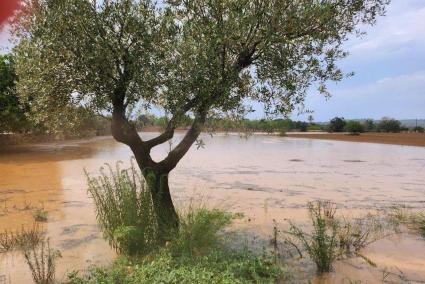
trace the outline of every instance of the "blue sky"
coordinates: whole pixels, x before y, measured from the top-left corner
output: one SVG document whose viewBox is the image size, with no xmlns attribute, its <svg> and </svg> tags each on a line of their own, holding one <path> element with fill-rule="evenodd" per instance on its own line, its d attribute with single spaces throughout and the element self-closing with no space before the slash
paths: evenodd
<svg viewBox="0 0 425 284">
<path fill-rule="evenodd" d="M 345 72 L 355 71 L 355 76 L 338 83 L 330 83 L 329 88 L 333 97 L 327 100 L 313 91 L 308 96 L 306 102 L 306 108 L 313 111 L 314 121 L 326 121 L 336 116 L 342 116 L 348 119 L 370 118 L 379 119 L 386 116 L 398 119 L 417 118 L 425 118 L 425 0 L 393 0 L 389 7 L 387 16 L 379 19 L 375 26 L 366 28 L 367 35 L 360 38 L 353 38 L 346 43 L 346 48 L 350 53 L 349 57 L 341 61 L 340 65 Z M 7 32 L 1 32 L 0 37 L 0 53 L 4 53 L 9 46 Z M 254 106 L 258 110 L 249 117 L 262 118 L 264 115 L 260 107 Z M 298 119 L 304 119 L 306 115 L 298 116 L 295 112 L 291 118 Z"/>
</svg>

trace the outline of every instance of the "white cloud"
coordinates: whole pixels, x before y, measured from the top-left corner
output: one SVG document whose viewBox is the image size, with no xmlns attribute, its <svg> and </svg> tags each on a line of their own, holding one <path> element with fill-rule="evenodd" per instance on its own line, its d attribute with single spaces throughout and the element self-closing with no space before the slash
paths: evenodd
<svg viewBox="0 0 425 284">
<path fill-rule="evenodd" d="M 391 3 L 386 17 L 378 19 L 378 24 L 368 29 L 368 35 L 364 38 L 352 40 L 348 46 L 348 48 L 353 55 L 359 55 L 363 56 L 372 55 L 382 55 L 406 51 L 416 45 L 421 47 L 425 47 L 425 1 L 421 0 L 420 2 L 412 0 L 408 1 L 404 0 L 398 0 Z"/>
<path fill-rule="evenodd" d="M 331 91 L 333 95 L 330 100 L 326 100 L 322 97 L 315 95 L 308 96 L 308 108 L 314 110 L 318 120 L 327 120 L 336 116 L 343 116 L 347 118 L 371 118 L 378 119 L 385 116 L 393 117 L 398 119 L 413 118 L 425 118 L 425 70 L 417 72 L 379 79 L 372 83 L 349 88 L 342 86 L 334 87 Z"/>
</svg>

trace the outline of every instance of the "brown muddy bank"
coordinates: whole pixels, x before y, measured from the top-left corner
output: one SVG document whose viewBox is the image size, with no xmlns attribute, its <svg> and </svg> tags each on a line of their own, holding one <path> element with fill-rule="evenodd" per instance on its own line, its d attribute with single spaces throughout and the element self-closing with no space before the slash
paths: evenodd
<svg viewBox="0 0 425 284">
<path fill-rule="evenodd" d="M 319 139 L 340 141 L 359 142 L 369 143 L 390 144 L 397 145 L 412 146 L 425 147 L 425 133 L 363 133 L 359 135 L 353 135 L 337 133 L 291 133 L 289 132 L 285 135 L 289 137 L 300 138 Z"/>
<path fill-rule="evenodd" d="M 242 140 L 238 134 L 218 134 L 211 138 L 207 134 L 203 138 L 207 146 L 198 150 L 194 147 L 170 176 L 170 183 L 173 197 L 180 208 L 192 199 L 202 200 L 210 206 L 245 214 L 245 218 L 235 225 L 235 229 L 254 234 L 267 241 L 271 237 L 274 219 L 283 229 L 287 224 L 287 218 L 301 224 L 308 224 L 306 202 L 317 199 L 328 199 L 336 202 L 341 213 L 350 218 L 400 203 L 421 210 L 425 209 L 425 148 L 293 138 L 261 135 L 254 135 Z M 41 207 L 48 211 L 48 221 L 43 225 L 54 247 L 61 251 L 63 256 L 58 263 L 58 280 L 63 280 L 67 272 L 83 269 L 91 264 L 109 264 L 116 256 L 104 240 L 96 224 L 94 208 L 91 199 L 87 196 L 84 168 L 94 175 L 104 163 L 114 164 L 119 160 L 124 161 L 123 167 L 128 166 L 131 153 L 127 147 L 107 137 L 87 140 L 22 146 L 0 153 L 0 229 L 12 230 L 31 223 L 33 210 Z M 380 241 L 367 248 L 364 253 L 379 265 L 375 269 L 356 259 L 337 263 L 334 271 L 319 283 L 343 283 L 348 279 L 374 283 L 380 279 L 384 268 L 395 274 L 402 271 L 408 279 L 425 282 L 425 241 L 416 235 L 402 235 Z M 8 283 L 30 283 L 31 275 L 19 253 L 0 254 L 0 276 L 5 275 Z M 306 260 L 298 274 L 304 279 L 314 279 L 314 266 Z M 169 145 L 153 149 L 153 158 L 158 159 L 167 154 Z M 141 133 L 142 137 L 149 138 L 154 133 Z"/>
</svg>

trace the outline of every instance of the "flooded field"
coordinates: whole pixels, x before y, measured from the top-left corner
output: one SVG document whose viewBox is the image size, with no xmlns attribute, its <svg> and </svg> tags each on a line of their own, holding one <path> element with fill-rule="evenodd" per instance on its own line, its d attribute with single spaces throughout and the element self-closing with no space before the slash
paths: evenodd
<svg viewBox="0 0 425 284">
<path fill-rule="evenodd" d="M 254 135 L 246 139 L 234 134 L 218 134 L 213 137 L 205 136 L 206 148 L 197 150 L 194 146 L 169 177 L 172 193 L 178 205 L 201 199 L 210 206 L 214 206 L 245 214 L 245 221 L 238 222 L 239 229 L 250 231 L 267 239 L 271 234 L 273 219 L 284 227 L 287 219 L 302 223 L 307 221 L 306 202 L 317 199 L 328 199 L 336 202 L 341 211 L 349 217 L 398 204 L 408 205 L 414 208 L 425 208 L 425 148 L 404 146 L 346 142 Z M 44 207 L 48 212 L 48 222 L 44 225 L 53 246 L 61 251 L 62 255 L 57 267 L 57 279 L 64 279 L 67 272 L 84 268 L 92 264 L 107 264 L 116 256 L 103 239 L 97 227 L 93 206 L 87 194 L 83 169 L 95 174 L 102 164 L 121 160 L 128 165 L 131 154 L 127 147 L 108 138 L 97 138 L 93 140 L 78 142 L 69 142 L 2 149 L 0 153 L 0 230 L 13 230 L 33 224 L 33 209 Z M 364 253 L 379 266 L 374 268 L 356 260 L 337 262 L 335 272 L 323 279 L 314 280 L 321 283 L 337 283 L 360 280 L 364 283 L 379 283 L 384 269 L 392 273 L 394 281 L 408 281 L 425 283 L 425 241 L 420 236 L 406 234 L 385 239 L 371 245 Z M 0 253 L 0 276 L 4 275 L 9 283 L 30 283 L 31 275 L 19 253 Z M 306 279 L 314 279 L 314 269 L 307 266 L 299 272 Z M 153 156 L 158 159 L 167 153 L 167 147 L 155 149 Z M 150 137 L 153 133 L 143 133 L 143 137 Z"/>
</svg>

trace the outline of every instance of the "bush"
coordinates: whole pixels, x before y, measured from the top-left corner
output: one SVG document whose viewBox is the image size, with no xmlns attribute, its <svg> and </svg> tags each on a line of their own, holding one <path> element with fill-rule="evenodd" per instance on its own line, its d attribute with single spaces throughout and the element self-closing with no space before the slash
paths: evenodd
<svg viewBox="0 0 425 284">
<path fill-rule="evenodd" d="M 203 207 L 195 209 L 191 206 L 189 206 L 188 210 L 180 215 L 180 223 L 179 230 L 175 238 L 171 243 L 170 248 L 174 255 L 189 255 L 191 256 L 204 255 L 212 249 L 216 248 L 219 243 L 218 233 L 231 223 L 232 219 L 234 218 L 232 214 L 215 209 L 209 210 Z"/>
<path fill-rule="evenodd" d="M 357 135 L 364 132 L 364 127 L 360 122 L 356 121 L 348 121 L 345 126 L 345 131 L 346 131 L 353 135 Z"/>
<path fill-rule="evenodd" d="M 119 253 L 127 255 L 141 255 L 149 253 L 156 248 L 158 236 L 158 227 L 156 217 L 154 213 L 150 192 L 145 188 L 143 179 L 132 164 L 131 168 L 126 170 L 121 170 L 118 162 L 114 171 L 108 164 L 109 173 L 105 173 L 103 168 L 101 168 L 101 176 L 92 178 L 86 172 L 89 193 L 93 199 L 96 207 L 97 218 L 105 237 L 113 248 Z"/>
<path fill-rule="evenodd" d="M 379 132 L 389 132 L 396 133 L 400 132 L 402 128 L 401 126 L 401 122 L 397 120 L 393 119 L 383 118 L 379 123 L 377 127 Z"/>
<path fill-rule="evenodd" d="M 345 118 L 335 117 L 330 122 L 328 127 L 329 127 L 328 131 L 331 132 L 343 132 L 346 123 L 344 119 Z"/>
</svg>

